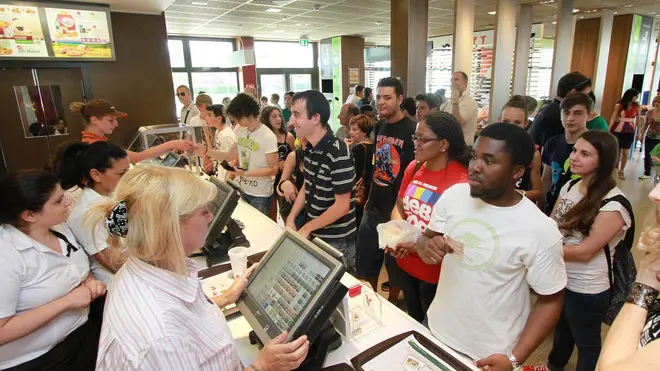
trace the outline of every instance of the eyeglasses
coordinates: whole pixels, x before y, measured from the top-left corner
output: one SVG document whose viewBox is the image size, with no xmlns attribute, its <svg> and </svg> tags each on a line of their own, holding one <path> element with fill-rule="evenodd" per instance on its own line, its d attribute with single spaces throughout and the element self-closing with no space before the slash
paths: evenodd
<svg viewBox="0 0 660 371">
<path fill-rule="evenodd" d="M 434 141 L 438 141 L 442 139 L 438 138 L 425 138 L 414 135 L 412 136 L 413 143 L 417 143 L 424 144 Z"/>
<path fill-rule="evenodd" d="M 176 96 L 182 96 L 180 97 L 186 96 L 186 92 L 179 92 L 181 93 L 177 93 Z"/>
</svg>

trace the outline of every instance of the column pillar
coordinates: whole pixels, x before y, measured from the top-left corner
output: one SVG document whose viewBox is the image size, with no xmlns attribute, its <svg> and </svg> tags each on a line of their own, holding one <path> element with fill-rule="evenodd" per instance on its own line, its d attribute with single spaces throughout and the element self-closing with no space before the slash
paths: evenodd
<svg viewBox="0 0 660 371">
<path fill-rule="evenodd" d="M 660 95 L 655 92 L 660 91 L 660 49 L 656 51 L 654 69 L 651 88 L 650 95 L 651 97 L 655 97 L 656 95 Z M 660 40 L 660 35 L 658 35 L 658 36 Z"/>
<path fill-rule="evenodd" d="M 654 19 L 651 28 L 651 36 L 649 41 L 647 62 L 646 63 L 646 70 L 643 83 L 642 94 L 646 91 L 649 91 L 648 104 L 651 104 L 654 96 L 656 95 L 657 85 L 653 85 L 653 74 L 658 68 L 657 64 L 654 64 L 657 56 L 657 51 L 653 47 L 654 45 L 653 40 L 658 40 L 660 30 L 656 29 L 660 21 L 659 19 Z"/>
<path fill-rule="evenodd" d="M 499 116 L 500 110 L 508 100 L 510 95 L 513 63 L 512 54 L 513 56 L 516 36 L 516 0 L 498 0 L 497 5 L 497 16 L 495 28 L 494 59 L 491 78 L 492 82 L 490 96 L 490 115 L 489 122 L 492 123 L 496 121 Z"/>
<path fill-rule="evenodd" d="M 253 64 L 239 67 L 239 83 L 240 81 L 239 91 L 244 91 L 248 87 L 253 87 L 256 89 L 258 85 L 257 83 L 256 66 Z M 254 49 L 254 39 L 251 37 L 237 37 L 236 40 L 237 50 L 247 50 Z"/>
<path fill-rule="evenodd" d="M 453 49 L 452 68 L 454 72 L 461 71 L 466 73 L 470 78 L 472 70 L 472 63 L 474 28 L 475 0 L 458 0 L 454 2 L 454 22 Z"/>
<path fill-rule="evenodd" d="M 552 77 L 550 91 L 550 97 L 555 96 L 558 82 L 564 75 L 570 72 L 573 44 L 573 36 L 575 28 L 575 18 L 573 14 L 574 4 L 574 0 L 561 0 L 558 6 L 558 14 L 556 27 Z"/>
<path fill-rule="evenodd" d="M 402 79 L 405 95 L 409 96 L 425 92 L 428 28 L 428 0 L 391 0 L 391 35 L 390 39 L 391 49 L 391 66 L 392 76 Z"/>
<path fill-rule="evenodd" d="M 613 9 L 604 9 L 601 17 L 599 37 L 596 57 L 595 73 L 593 79 L 593 89 L 596 99 L 596 103 L 594 107 L 595 112 L 601 112 L 603 96 L 605 89 L 605 83 L 607 75 L 607 71 L 612 32 L 614 17 Z"/>
<path fill-rule="evenodd" d="M 513 82 L 513 95 L 526 95 L 530 52 L 533 17 L 533 7 L 530 5 L 521 5 L 517 26 L 516 44 L 515 53 L 515 62 Z"/>
</svg>

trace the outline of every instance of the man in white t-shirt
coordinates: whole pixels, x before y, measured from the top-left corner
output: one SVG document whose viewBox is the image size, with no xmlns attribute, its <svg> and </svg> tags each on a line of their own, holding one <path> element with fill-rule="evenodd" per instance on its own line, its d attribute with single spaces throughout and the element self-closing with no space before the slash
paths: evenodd
<svg viewBox="0 0 660 371">
<path fill-rule="evenodd" d="M 547 336 L 557 322 L 562 309 L 564 290 L 567 280 L 566 270 L 562 255 L 561 235 L 555 223 L 541 212 L 531 201 L 515 190 L 515 186 L 534 156 L 534 145 L 531 137 L 522 128 L 507 124 L 493 124 L 486 127 L 474 146 L 475 153 L 469 167 L 469 183 L 456 185 L 445 191 L 434 207 L 430 223 L 417 245 L 418 254 L 428 264 L 443 264 L 436 295 L 427 313 L 429 326 L 434 336 L 450 347 L 477 361 L 477 367 L 494 370 L 516 370 Z M 529 286 L 539 294 L 535 306 L 530 308 Z"/>
<path fill-rule="evenodd" d="M 231 102 L 227 108 L 227 116 L 237 123 L 236 142 L 227 152 L 216 151 L 210 146 L 199 145 L 196 152 L 201 155 L 206 155 L 215 160 L 221 162 L 225 160 L 229 162 L 238 159 L 238 164 L 233 172 L 237 177 L 237 181 L 241 187 L 243 200 L 260 211 L 265 215 L 269 215 L 271 197 L 274 191 L 274 177 L 278 172 L 277 138 L 271 129 L 259 121 L 260 107 L 258 102 L 252 97 L 244 93 L 239 93 Z"/>
<path fill-rule="evenodd" d="M 463 130 L 465 140 L 467 144 L 473 144 L 477 126 L 479 110 L 477 102 L 466 93 L 468 86 L 468 76 L 463 72 L 459 71 L 452 74 L 452 95 L 450 100 L 443 105 L 441 110 L 452 114 L 459 122 Z"/>
<path fill-rule="evenodd" d="M 195 105 L 192 100 L 192 93 L 188 87 L 184 85 L 182 85 L 177 88 L 176 93 L 180 103 L 183 105 L 180 112 L 180 122 L 184 125 L 188 125 L 193 117 L 198 116 L 200 113 Z"/>
</svg>

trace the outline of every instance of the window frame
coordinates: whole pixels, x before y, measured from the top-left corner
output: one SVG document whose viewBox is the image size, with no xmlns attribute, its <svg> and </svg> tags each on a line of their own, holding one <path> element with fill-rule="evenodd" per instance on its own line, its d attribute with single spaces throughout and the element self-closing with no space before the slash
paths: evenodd
<svg viewBox="0 0 660 371">
<path fill-rule="evenodd" d="M 308 47 L 312 48 L 313 62 L 313 67 L 305 68 L 298 68 L 294 67 L 288 68 L 260 68 L 256 62 L 256 55 L 255 58 L 255 66 L 257 78 L 258 91 L 262 93 L 261 84 L 261 74 L 280 74 L 285 75 L 285 91 L 291 91 L 290 80 L 290 75 L 295 74 L 310 74 L 312 79 L 312 90 L 320 90 L 320 79 L 319 56 L 319 49 L 320 45 L 319 42 L 313 41 L 315 42 L 310 42 Z M 255 50 L 258 42 L 289 43 L 295 44 L 295 42 L 287 40 L 254 39 Z"/>
</svg>

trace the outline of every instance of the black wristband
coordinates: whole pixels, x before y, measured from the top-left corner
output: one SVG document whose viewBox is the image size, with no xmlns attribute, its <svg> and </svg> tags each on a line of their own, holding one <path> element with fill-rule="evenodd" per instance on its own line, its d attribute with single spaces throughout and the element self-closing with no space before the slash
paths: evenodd
<svg viewBox="0 0 660 371">
<path fill-rule="evenodd" d="M 283 194 L 284 192 L 282 188 L 283 183 L 287 181 L 290 181 L 288 180 L 284 180 L 280 181 L 277 187 L 277 190 L 281 193 Z"/>
<path fill-rule="evenodd" d="M 658 296 L 659 292 L 658 290 L 642 283 L 635 282 L 632 286 L 630 291 L 626 299 L 626 302 L 636 305 L 647 310 L 648 311 L 652 307 L 654 302 Z"/>
</svg>

